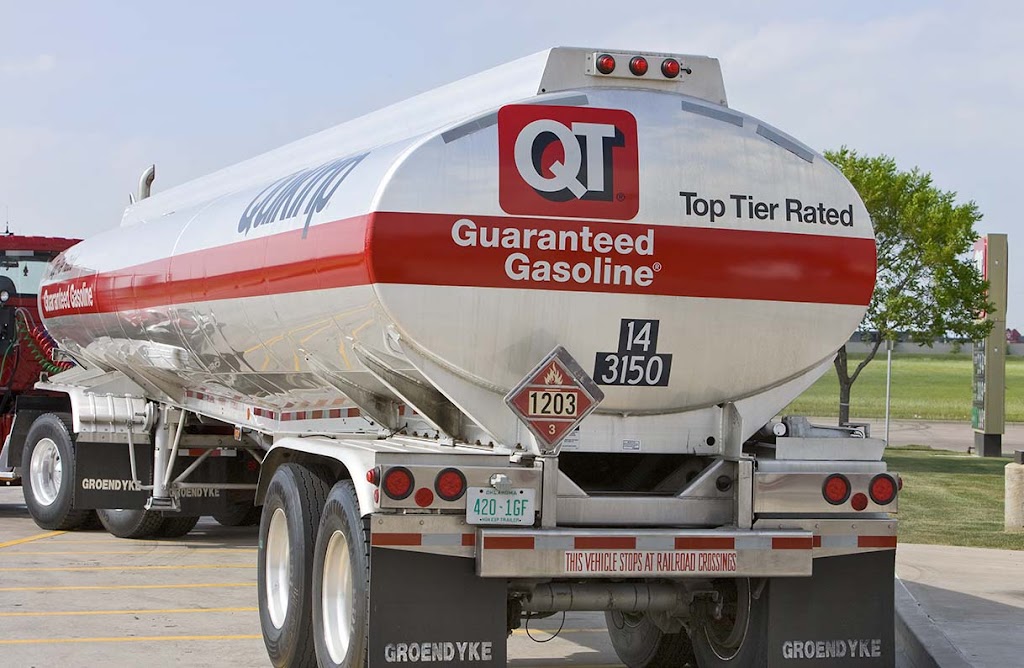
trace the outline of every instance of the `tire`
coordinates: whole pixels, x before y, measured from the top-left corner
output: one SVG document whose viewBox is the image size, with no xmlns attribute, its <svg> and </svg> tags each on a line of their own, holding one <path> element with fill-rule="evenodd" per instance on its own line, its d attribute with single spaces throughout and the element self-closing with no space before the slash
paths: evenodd
<svg viewBox="0 0 1024 668">
<path fill-rule="evenodd" d="M 646 614 L 640 613 L 632 614 L 613 611 L 605 613 L 607 627 L 612 645 L 620 660 L 629 668 L 681 668 L 688 665 L 696 666 L 692 644 L 689 636 L 684 629 L 678 633 L 664 633 Z"/>
<path fill-rule="evenodd" d="M 161 526 L 155 536 L 167 538 L 178 538 L 186 535 L 195 527 L 201 516 L 191 516 L 165 515 Z"/>
<path fill-rule="evenodd" d="M 231 527 L 244 526 L 253 526 L 259 524 L 261 515 L 261 507 L 255 506 L 250 502 L 241 502 L 229 506 L 227 509 L 213 515 L 214 519 L 223 526 Z"/>
<path fill-rule="evenodd" d="M 313 564 L 312 607 L 316 654 L 322 668 L 363 668 L 367 663 L 368 601 L 369 579 L 369 520 L 361 517 L 354 485 L 349 479 L 337 483 L 330 492 L 321 519 Z"/>
<path fill-rule="evenodd" d="M 716 580 L 716 586 L 725 596 L 725 607 L 722 620 L 709 619 L 695 624 L 691 631 L 691 638 L 698 665 L 704 668 L 763 666 L 768 663 L 767 638 L 769 582 L 762 587 L 758 582 L 747 579 Z"/>
<path fill-rule="evenodd" d="M 258 591 L 260 619 L 265 644 L 272 663 L 276 667 L 313 668 L 317 666 L 311 619 L 312 601 L 312 562 L 318 527 L 330 487 L 318 473 L 299 464 L 289 463 L 281 466 L 274 473 L 265 496 L 260 529 L 258 568 Z"/>
<path fill-rule="evenodd" d="M 147 538 L 157 535 L 161 529 L 165 519 L 160 513 L 141 509 L 127 509 L 123 510 L 111 509 L 98 509 L 96 513 L 103 527 L 111 534 L 117 537 L 129 539 L 138 539 Z"/>
<path fill-rule="evenodd" d="M 25 443 L 22 457 L 23 475 L 22 482 L 25 501 L 31 515 L 39 527 L 50 530 L 69 530 L 81 527 L 88 522 L 92 514 L 91 510 L 77 510 L 73 507 L 75 480 L 75 455 L 72 434 L 63 420 L 55 414 L 49 413 L 38 416 L 30 427 Z"/>
</svg>

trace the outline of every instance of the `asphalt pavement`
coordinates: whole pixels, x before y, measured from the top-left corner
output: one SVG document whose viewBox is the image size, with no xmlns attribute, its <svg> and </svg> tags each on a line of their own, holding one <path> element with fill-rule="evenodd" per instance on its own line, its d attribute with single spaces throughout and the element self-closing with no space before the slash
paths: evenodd
<svg viewBox="0 0 1024 668">
<path fill-rule="evenodd" d="M 890 446 L 925 445 L 938 449 L 944 449 L 965 452 L 974 452 L 974 432 L 968 421 L 932 421 L 899 419 L 890 421 L 889 430 L 889 442 Z M 1004 456 L 1012 456 L 1015 450 L 1024 450 L 1024 423 L 1007 423 L 1003 437 L 1002 448 Z M 850 420 L 855 423 L 869 423 L 871 437 L 885 439 L 885 419 L 866 418 L 862 419 L 854 417 Z M 838 422 L 835 417 L 811 417 L 811 424 L 834 425 Z"/>
</svg>

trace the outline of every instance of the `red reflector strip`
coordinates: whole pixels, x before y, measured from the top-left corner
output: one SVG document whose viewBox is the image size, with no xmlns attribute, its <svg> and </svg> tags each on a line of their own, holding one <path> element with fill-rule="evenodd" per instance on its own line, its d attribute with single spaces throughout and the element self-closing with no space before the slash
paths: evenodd
<svg viewBox="0 0 1024 668">
<path fill-rule="evenodd" d="M 476 535 L 473 533 L 465 533 L 467 534 L 462 534 L 461 541 L 462 546 L 466 547 L 470 547 L 475 546 L 476 540 Z"/>
<path fill-rule="evenodd" d="M 813 539 L 809 536 L 807 537 L 772 537 L 772 549 L 781 550 L 794 550 L 813 549 Z"/>
<path fill-rule="evenodd" d="M 574 549 L 580 550 L 591 549 L 626 549 L 631 550 L 636 549 L 636 537 L 626 536 L 578 536 L 574 538 Z"/>
<path fill-rule="evenodd" d="M 422 543 L 422 534 L 416 533 L 373 533 L 371 536 L 371 544 L 378 546 L 420 546 Z"/>
<path fill-rule="evenodd" d="M 735 549 L 735 538 L 731 537 L 675 537 L 675 550 L 690 550 Z"/>
<path fill-rule="evenodd" d="M 530 550 L 534 549 L 534 536 L 485 536 L 483 545 L 484 549 L 521 549 Z"/>
<path fill-rule="evenodd" d="M 814 535 L 812 538 L 814 548 L 820 548 L 822 544 L 822 537 L 819 535 Z"/>
<path fill-rule="evenodd" d="M 863 548 L 897 548 L 897 536 L 866 536 L 862 535 L 858 537 L 858 547 Z"/>
</svg>

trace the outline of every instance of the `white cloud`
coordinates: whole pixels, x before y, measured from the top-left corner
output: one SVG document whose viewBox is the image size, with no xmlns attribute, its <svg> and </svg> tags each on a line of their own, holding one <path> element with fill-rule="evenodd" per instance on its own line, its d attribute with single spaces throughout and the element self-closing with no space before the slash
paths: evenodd
<svg viewBox="0 0 1024 668">
<path fill-rule="evenodd" d="M 41 54 L 34 57 L 23 59 L 18 59 L 0 60 L 0 75 L 9 76 L 21 76 L 46 73 L 55 69 L 57 65 L 57 59 L 55 55 L 51 54 Z"/>
</svg>

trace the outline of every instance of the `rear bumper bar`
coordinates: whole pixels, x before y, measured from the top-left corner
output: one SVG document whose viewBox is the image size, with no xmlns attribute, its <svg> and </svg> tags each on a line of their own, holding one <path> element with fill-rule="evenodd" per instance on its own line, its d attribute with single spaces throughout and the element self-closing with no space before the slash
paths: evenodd
<svg viewBox="0 0 1024 668">
<path fill-rule="evenodd" d="M 516 528 L 479 528 L 466 525 L 458 516 L 375 515 L 371 521 L 371 544 L 375 547 L 475 558 L 477 574 L 483 577 L 563 579 L 609 578 L 626 579 L 704 577 L 806 577 L 812 575 L 814 558 L 892 549 L 896 547 L 896 521 L 889 519 L 828 520 L 816 519 L 758 521 L 752 530 L 630 529 L 563 528 L 557 529 Z"/>
<path fill-rule="evenodd" d="M 618 530 L 552 530 L 526 531 L 483 529 L 480 533 L 477 554 L 477 572 L 484 577 L 532 578 L 601 577 L 632 578 L 667 577 L 748 577 L 809 576 L 812 572 L 813 534 L 809 531 L 713 531 L 667 530 L 628 531 Z"/>
</svg>

